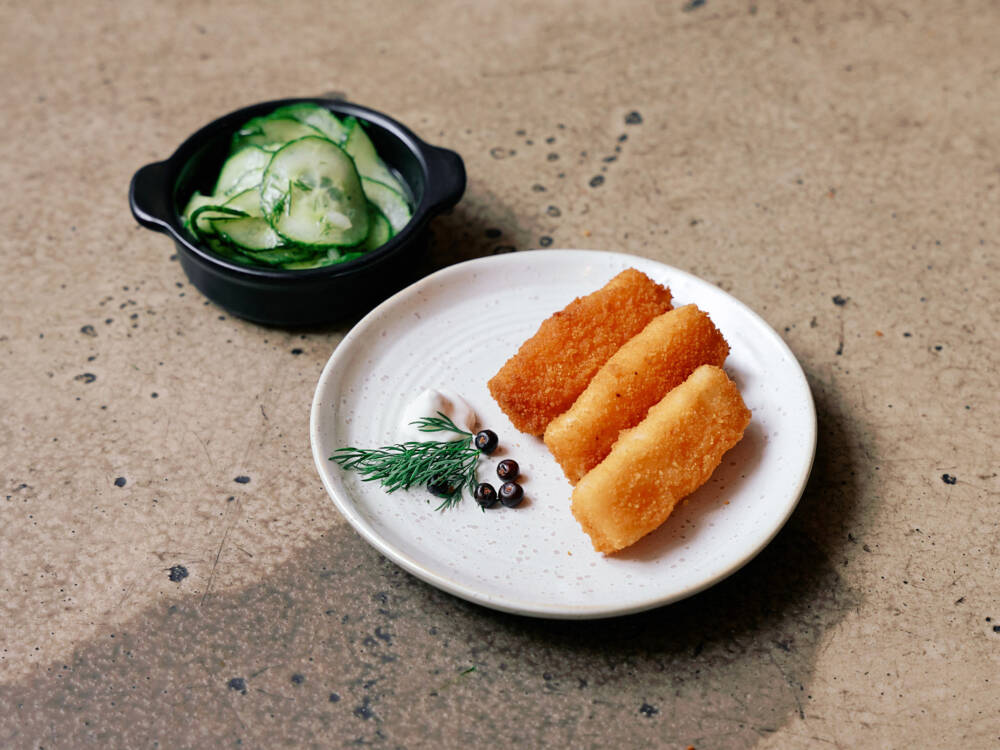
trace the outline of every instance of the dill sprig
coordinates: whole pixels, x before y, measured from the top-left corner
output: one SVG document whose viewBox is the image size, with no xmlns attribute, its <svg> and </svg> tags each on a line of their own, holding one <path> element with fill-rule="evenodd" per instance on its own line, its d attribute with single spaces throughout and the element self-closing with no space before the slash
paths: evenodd
<svg viewBox="0 0 1000 750">
<path fill-rule="evenodd" d="M 423 417 L 409 424 L 417 425 L 419 431 L 425 432 L 448 431 L 458 433 L 471 438 L 473 434 L 460 428 L 444 413 L 438 411 L 436 417 Z"/>
<path fill-rule="evenodd" d="M 477 485 L 476 472 L 480 452 L 471 442 L 472 433 L 462 430 L 445 414 L 438 412 L 436 417 L 425 417 L 412 422 L 422 432 L 450 431 L 461 434 L 462 438 L 446 441 L 410 441 L 374 449 L 347 447 L 336 450 L 330 459 L 346 470 L 356 471 L 363 481 L 380 481 L 387 493 L 421 484 L 435 484 L 445 493 L 437 511 L 453 507 L 461 501 L 463 488 L 467 486 L 471 494 Z"/>
</svg>

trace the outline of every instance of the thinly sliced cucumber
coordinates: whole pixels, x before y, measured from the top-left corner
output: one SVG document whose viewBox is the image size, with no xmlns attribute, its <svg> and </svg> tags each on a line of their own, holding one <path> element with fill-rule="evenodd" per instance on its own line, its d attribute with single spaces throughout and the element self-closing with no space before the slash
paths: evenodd
<svg viewBox="0 0 1000 750">
<path fill-rule="evenodd" d="M 206 196 L 196 191 L 190 198 L 182 214 L 185 227 L 192 231 L 192 216 L 197 209 L 202 207 L 219 203 L 215 197 L 210 195 Z"/>
<path fill-rule="evenodd" d="M 235 134 L 232 150 L 240 149 L 248 145 L 253 145 L 268 151 L 276 151 L 290 141 L 304 137 L 322 135 L 320 131 L 307 124 L 291 118 L 258 117 L 251 120 Z"/>
<path fill-rule="evenodd" d="M 222 205 L 226 208 L 241 211 L 247 216 L 258 217 L 262 217 L 263 213 L 260 203 L 260 195 L 259 186 L 254 186 L 235 195 Z"/>
<path fill-rule="evenodd" d="M 375 204 L 370 204 L 371 216 L 371 227 L 368 235 L 359 247 L 364 250 L 371 250 L 381 246 L 390 239 L 394 235 L 391 225 L 389 221 L 379 208 Z"/>
<path fill-rule="evenodd" d="M 223 202 L 217 200 L 217 196 L 206 196 L 196 193 L 190 199 L 184 215 L 185 225 L 195 237 L 215 234 L 216 230 L 210 222 L 214 219 L 230 219 L 247 216 L 262 216 L 259 192 L 255 187 L 242 192 Z"/>
<path fill-rule="evenodd" d="M 265 216 L 278 233 L 292 242 L 312 246 L 355 245 L 363 241 L 368 234 L 370 221 L 365 194 L 353 161 L 342 149 L 326 138 L 311 136 L 289 142 L 275 153 L 264 174 L 261 185 L 261 205 Z"/>
<path fill-rule="evenodd" d="M 251 250 L 241 250 L 245 255 L 261 263 L 272 266 L 284 267 L 289 263 L 293 263 L 305 261 L 313 257 L 314 251 L 309 249 L 295 246 L 284 246 L 268 250 L 257 251 Z"/>
<path fill-rule="evenodd" d="M 316 268 L 326 267 L 344 262 L 348 256 L 353 257 L 362 254 L 353 252 L 345 253 L 340 248 L 332 247 L 309 259 L 300 261 L 292 261 L 283 263 L 281 267 L 287 270 L 304 270 Z"/>
<path fill-rule="evenodd" d="M 344 144 L 344 148 L 354 161 L 361 176 L 380 182 L 403 194 L 404 190 L 396 179 L 377 155 L 374 145 L 360 123 L 354 118 L 345 118 L 345 125 L 349 127 L 347 139 Z"/>
<path fill-rule="evenodd" d="M 254 263 L 253 259 L 240 253 L 221 239 L 213 235 L 207 235 L 202 237 L 202 241 L 214 252 L 223 257 L 243 264 L 250 265 Z"/>
<path fill-rule="evenodd" d="M 328 266 L 354 259 L 390 240 L 412 218 L 406 188 L 382 162 L 362 125 L 353 116 L 342 120 L 320 105 L 304 102 L 279 108 L 247 122 L 231 139 L 231 154 L 221 167 L 212 196 L 194 192 L 182 213 L 183 224 L 193 238 L 218 254 L 239 263 L 295 270 Z"/>
<path fill-rule="evenodd" d="M 211 225 L 219 237 L 243 250 L 270 250 L 283 245 L 283 240 L 265 219 L 260 217 L 240 217 L 238 218 L 220 218 L 211 220 Z"/>
<path fill-rule="evenodd" d="M 309 103 L 299 103 L 279 108 L 270 114 L 268 118 L 290 118 L 306 124 L 314 128 L 341 146 L 347 138 L 348 130 L 340 120 L 327 109 L 318 105 Z"/>
<path fill-rule="evenodd" d="M 339 251 L 337 248 L 329 248 L 326 252 L 307 260 L 297 261 L 289 261 L 281 264 L 281 267 L 287 270 L 304 270 L 329 266 L 341 262 Z"/>
<path fill-rule="evenodd" d="M 212 223 L 212 219 L 223 218 L 236 218 L 245 216 L 244 212 L 238 209 L 212 204 L 200 206 L 192 212 L 189 227 L 196 237 L 216 235 L 216 231 Z"/>
<path fill-rule="evenodd" d="M 370 201 L 375 204 L 388 220 L 395 234 L 401 231 L 409 221 L 412 215 L 410 208 L 403 195 L 386 184 L 368 178 L 362 177 L 362 184 L 365 194 Z"/>
<path fill-rule="evenodd" d="M 223 165 L 214 189 L 214 196 L 231 196 L 259 184 L 263 172 L 271 158 L 271 152 L 257 146 L 247 145 L 231 155 Z"/>
</svg>

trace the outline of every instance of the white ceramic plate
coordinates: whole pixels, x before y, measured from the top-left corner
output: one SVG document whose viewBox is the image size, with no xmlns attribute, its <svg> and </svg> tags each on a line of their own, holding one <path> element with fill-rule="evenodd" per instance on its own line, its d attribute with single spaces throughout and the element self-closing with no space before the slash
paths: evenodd
<svg viewBox="0 0 1000 750">
<path fill-rule="evenodd" d="M 681 270 L 636 256 L 580 250 L 537 250 L 482 258 L 448 267 L 421 280 L 381 304 L 352 329 L 335 350 L 320 377 L 310 413 L 313 456 L 324 485 L 340 512 L 376 550 L 420 579 L 455 595 L 493 609 L 540 617 L 591 618 L 631 613 L 679 600 L 712 585 L 744 565 L 771 540 L 795 508 L 811 468 L 817 435 L 814 405 L 803 371 L 782 339 L 754 312 L 720 289 Z M 675 305 L 694 303 L 709 314 L 731 345 L 726 367 L 754 415 L 742 441 L 726 455 L 710 481 L 679 507 L 662 527 L 624 552 L 608 558 L 594 551 L 569 509 L 571 487 L 540 439 L 516 432 L 489 394 L 485 384 L 543 320 L 578 296 L 593 292 L 626 267 L 635 267 L 671 289 Z M 462 394 L 478 413 L 481 425 L 499 434 L 502 449 L 480 462 L 480 479 L 496 484 L 495 465 L 505 456 L 518 460 L 526 499 L 516 510 L 497 506 L 484 513 L 468 495 L 456 509 L 435 511 L 438 501 L 421 488 L 387 494 L 376 482 L 363 482 L 328 459 L 338 447 L 374 448 L 397 442 L 397 424 L 404 405 L 426 388 L 443 388 Z"/>
</svg>

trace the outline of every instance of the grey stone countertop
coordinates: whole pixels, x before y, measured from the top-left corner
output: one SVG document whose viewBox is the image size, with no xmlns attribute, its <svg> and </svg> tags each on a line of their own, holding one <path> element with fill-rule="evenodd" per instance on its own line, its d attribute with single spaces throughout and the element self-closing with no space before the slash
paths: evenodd
<svg viewBox="0 0 1000 750">
<path fill-rule="evenodd" d="M 781 748 L 996 747 L 1000 742 L 1000 517 L 998 371 L 1000 192 L 1000 7 L 994 2 L 755 2 L 745 0 L 429 3 L 86 2 L 0 4 L 2 300 L 0 307 L 0 748 L 403 747 L 552 747 Z M 231 316 L 190 287 L 168 238 L 139 227 L 127 209 L 126 186 L 138 166 L 167 157 L 187 135 L 224 112 L 258 101 L 329 91 L 389 113 L 429 141 L 460 152 L 470 175 L 463 201 L 436 222 L 426 271 L 478 256 L 543 247 L 608 249 L 660 260 L 719 285 L 758 312 L 786 340 L 806 372 L 817 407 L 820 439 L 811 480 L 789 523 L 759 556 L 725 581 L 685 601 L 633 616 L 595 621 L 546 621 L 486 610 L 425 585 L 379 555 L 337 514 L 309 455 L 308 413 L 319 372 L 354 321 L 300 331 L 262 327 Z"/>
</svg>

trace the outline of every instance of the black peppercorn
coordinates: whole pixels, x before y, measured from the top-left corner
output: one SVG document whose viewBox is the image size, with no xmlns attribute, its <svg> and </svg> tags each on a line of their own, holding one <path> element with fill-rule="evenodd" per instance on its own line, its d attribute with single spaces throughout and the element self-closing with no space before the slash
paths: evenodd
<svg viewBox="0 0 1000 750">
<path fill-rule="evenodd" d="M 432 495 L 443 498 L 450 498 L 455 492 L 457 487 L 454 483 L 450 482 L 446 479 L 439 479 L 428 482 L 427 489 Z"/>
<path fill-rule="evenodd" d="M 492 454 L 498 446 L 498 436 L 493 431 L 486 429 L 476 434 L 474 441 L 476 448 L 486 455 Z"/>
<path fill-rule="evenodd" d="M 475 498 L 478 504 L 484 508 L 488 508 L 494 505 L 497 500 L 497 492 L 491 484 L 487 483 L 481 483 L 476 487 L 475 494 Z"/>
<path fill-rule="evenodd" d="M 500 502 L 507 507 L 515 507 L 521 503 L 524 494 L 523 489 L 520 484 L 512 481 L 508 481 L 503 484 L 499 491 Z"/>
<path fill-rule="evenodd" d="M 498 464 L 497 469 L 497 474 L 499 478 L 505 481 L 514 481 L 519 475 L 519 466 L 516 460 L 510 459 L 505 459 Z"/>
</svg>

